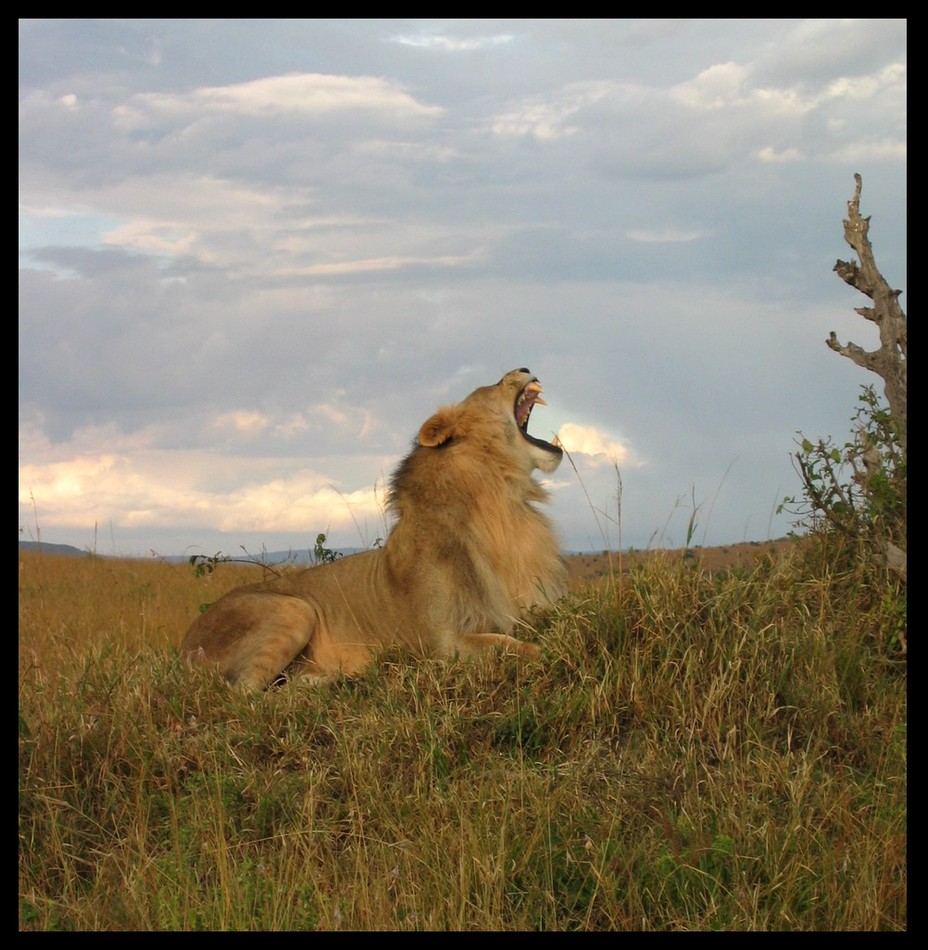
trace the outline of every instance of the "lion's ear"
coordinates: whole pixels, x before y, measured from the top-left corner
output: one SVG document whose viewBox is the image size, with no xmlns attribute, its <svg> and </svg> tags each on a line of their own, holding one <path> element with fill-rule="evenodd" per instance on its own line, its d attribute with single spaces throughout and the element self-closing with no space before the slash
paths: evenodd
<svg viewBox="0 0 928 950">
<path fill-rule="evenodd" d="M 426 447 L 438 447 L 453 437 L 454 432 L 453 428 L 454 416 L 449 407 L 439 410 L 421 426 L 418 436 L 419 444 Z"/>
</svg>

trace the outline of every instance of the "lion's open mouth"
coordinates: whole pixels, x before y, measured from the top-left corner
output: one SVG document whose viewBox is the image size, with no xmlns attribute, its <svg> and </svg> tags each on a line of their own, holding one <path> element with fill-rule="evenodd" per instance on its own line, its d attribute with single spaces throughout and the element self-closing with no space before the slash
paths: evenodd
<svg viewBox="0 0 928 950">
<path fill-rule="evenodd" d="M 532 379 L 525 385 L 516 398 L 514 409 L 515 420 L 523 437 L 533 444 L 548 451 L 561 453 L 561 449 L 557 442 L 552 443 L 535 437 L 529 434 L 527 429 L 532 410 L 536 404 L 547 405 L 541 394 L 543 390 L 537 380 Z"/>
</svg>

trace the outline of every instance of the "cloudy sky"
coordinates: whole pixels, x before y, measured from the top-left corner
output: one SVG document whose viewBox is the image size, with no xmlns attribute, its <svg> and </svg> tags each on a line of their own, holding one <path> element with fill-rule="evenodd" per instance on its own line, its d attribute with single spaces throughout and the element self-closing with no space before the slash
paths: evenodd
<svg viewBox="0 0 928 950">
<path fill-rule="evenodd" d="M 521 365 L 538 374 L 549 404 L 533 413 L 532 432 L 561 438 L 573 458 L 550 477 L 553 516 L 567 550 L 683 545 L 695 507 L 697 545 L 780 538 L 792 525 L 775 507 L 800 487 L 790 459 L 797 436 L 847 438 L 861 385 L 881 382 L 824 346 L 829 332 L 874 349 L 877 331 L 852 309 L 870 303 L 831 272 L 836 259 L 853 257 L 841 225 L 859 171 L 877 264 L 892 286 L 906 290 L 906 24 L 904 20 L 81 20 L 19 21 L 19 440 L 20 537 L 129 555 L 306 550 L 323 531 L 332 546 L 365 546 L 384 534 L 383 485 L 427 415 Z"/>
</svg>

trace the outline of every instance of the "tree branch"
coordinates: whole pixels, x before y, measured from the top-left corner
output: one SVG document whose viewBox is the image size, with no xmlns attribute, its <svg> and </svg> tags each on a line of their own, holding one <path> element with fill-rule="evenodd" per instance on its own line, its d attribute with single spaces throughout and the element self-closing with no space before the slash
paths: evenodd
<svg viewBox="0 0 928 950">
<path fill-rule="evenodd" d="M 907 384 L 906 361 L 907 354 L 906 317 L 897 300 L 902 291 L 892 289 L 877 268 L 868 235 L 870 217 L 860 217 L 859 205 L 862 182 L 861 176 L 855 172 L 855 196 L 848 203 L 848 217 L 844 221 L 844 239 L 858 255 L 859 262 L 837 261 L 833 269 L 845 282 L 870 298 L 875 306 L 856 308 L 856 313 L 878 325 L 881 344 L 877 350 L 867 351 L 851 341 L 842 346 L 833 330 L 825 343 L 834 351 L 849 358 L 856 364 L 881 376 L 884 381 L 884 392 L 891 414 L 899 426 L 900 442 L 904 454 L 906 450 L 907 407 Z"/>
</svg>

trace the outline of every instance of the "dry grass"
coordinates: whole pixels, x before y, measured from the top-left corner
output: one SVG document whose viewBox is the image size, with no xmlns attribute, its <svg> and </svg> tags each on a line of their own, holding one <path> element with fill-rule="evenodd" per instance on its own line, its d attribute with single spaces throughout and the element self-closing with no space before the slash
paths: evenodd
<svg viewBox="0 0 928 950">
<path fill-rule="evenodd" d="M 20 555 L 20 930 L 905 930 L 906 925 L 906 743 L 904 597 L 856 572 L 793 553 L 720 575 L 678 558 L 653 558 L 607 583 L 585 588 L 532 625 L 545 662 L 526 666 L 504 656 L 488 662 L 437 664 L 390 653 L 366 674 L 321 688 L 298 683 L 249 697 L 179 665 L 173 648 L 199 606 L 257 571 L 228 565 L 201 579 L 183 565 Z"/>
<path fill-rule="evenodd" d="M 791 537 L 763 542 L 742 542 L 729 545 L 709 547 L 697 546 L 684 549 L 661 549 L 635 550 L 622 552 L 606 551 L 595 553 L 573 555 L 567 558 L 570 583 L 573 590 L 581 590 L 586 586 L 615 580 L 617 575 L 643 566 L 656 560 L 665 563 L 672 563 L 675 559 L 692 561 L 695 566 L 712 573 L 743 568 L 752 568 L 759 562 L 768 558 L 778 559 L 792 554 L 797 546 L 797 541 Z"/>
</svg>

